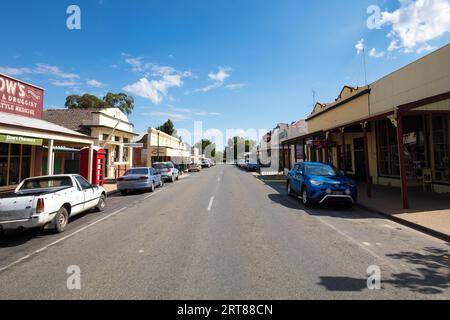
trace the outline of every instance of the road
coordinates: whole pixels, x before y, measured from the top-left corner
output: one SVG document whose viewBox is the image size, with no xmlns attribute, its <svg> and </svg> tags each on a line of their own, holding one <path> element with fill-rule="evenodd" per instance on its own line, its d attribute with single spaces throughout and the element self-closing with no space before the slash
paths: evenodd
<svg viewBox="0 0 450 320">
<path fill-rule="evenodd" d="M 167 184 L 152 194 L 136 194 L 125 197 L 118 196 L 110 197 L 107 212 L 85 214 L 72 221 L 66 233 L 57 235 L 35 230 L 0 238 L 0 299 L 450 299 L 450 263 L 449 244 L 420 233 L 363 210 L 320 207 L 305 210 L 298 200 L 285 196 L 284 185 L 276 181 L 263 181 L 254 175 L 223 165 L 192 175 L 174 184 Z M 378 290 L 367 290 L 367 267 L 377 265 L 381 270 L 382 289 Z M 81 271 L 81 290 L 68 290 L 67 285 L 67 268 L 73 265 L 79 266 Z"/>
</svg>

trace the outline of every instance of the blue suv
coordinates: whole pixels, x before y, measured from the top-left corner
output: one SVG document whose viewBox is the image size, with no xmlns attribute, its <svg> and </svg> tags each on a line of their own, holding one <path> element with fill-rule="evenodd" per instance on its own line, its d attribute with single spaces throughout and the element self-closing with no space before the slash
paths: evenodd
<svg viewBox="0 0 450 320">
<path fill-rule="evenodd" d="M 354 181 L 345 176 L 331 165 L 327 164 L 313 162 L 295 163 L 293 170 L 288 172 L 287 191 L 290 196 L 297 195 L 305 206 L 309 206 L 313 203 L 317 203 L 321 204 L 331 202 L 342 202 L 351 207 L 357 202 L 357 187 Z"/>
</svg>

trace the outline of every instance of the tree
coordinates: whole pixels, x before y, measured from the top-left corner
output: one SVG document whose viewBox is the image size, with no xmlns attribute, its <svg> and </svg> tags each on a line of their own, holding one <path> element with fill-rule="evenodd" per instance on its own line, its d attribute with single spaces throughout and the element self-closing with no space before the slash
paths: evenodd
<svg viewBox="0 0 450 320">
<path fill-rule="evenodd" d="M 257 144 L 256 141 L 243 138 L 244 137 L 236 137 L 238 136 L 228 140 L 228 151 L 230 152 L 234 150 L 234 160 L 236 160 L 240 157 L 242 157 L 244 153 L 249 153 L 253 151 Z"/>
<path fill-rule="evenodd" d="M 201 154 L 202 153 L 205 153 L 205 151 L 209 151 L 210 152 L 210 156 L 209 153 L 207 156 L 215 157 L 216 153 L 216 146 L 210 140 L 206 139 L 202 139 L 202 140 L 198 142 L 195 146 L 196 148 L 200 149 Z"/>
<path fill-rule="evenodd" d="M 65 106 L 70 109 L 78 109 L 101 108 L 107 108 L 108 106 L 106 102 L 93 95 L 89 94 L 85 94 L 81 96 L 77 95 L 71 95 L 66 98 L 66 101 Z"/>
<path fill-rule="evenodd" d="M 109 92 L 103 99 L 109 106 L 120 109 L 123 112 L 129 116 L 132 112 L 134 108 L 134 98 L 123 93 L 114 94 L 114 93 Z"/>
<path fill-rule="evenodd" d="M 117 108 L 129 116 L 131 114 L 134 108 L 134 98 L 123 93 L 114 94 L 110 92 L 101 99 L 96 96 L 90 94 L 78 95 L 71 95 L 66 98 L 65 106 L 69 109 L 96 109 L 113 108 Z"/>
<path fill-rule="evenodd" d="M 165 133 L 171 136 L 175 136 L 177 135 L 177 131 L 174 126 L 173 122 L 169 119 L 164 124 L 157 128 L 156 129 Z"/>
</svg>

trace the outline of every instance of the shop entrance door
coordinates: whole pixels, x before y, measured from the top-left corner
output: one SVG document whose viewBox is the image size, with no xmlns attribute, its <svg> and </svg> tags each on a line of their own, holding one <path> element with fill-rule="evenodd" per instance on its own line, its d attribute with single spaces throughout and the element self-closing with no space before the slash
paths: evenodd
<svg viewBox="0 0 450 320">
<path fill-rule="evenodd" d="M 358 181 L 366 181 L 365 164 L 365 158 L 364 139 L 362 138 L 357 138 L 353 140 L 354 145 L 355 167 L 355 179 Z"/>
</svg>

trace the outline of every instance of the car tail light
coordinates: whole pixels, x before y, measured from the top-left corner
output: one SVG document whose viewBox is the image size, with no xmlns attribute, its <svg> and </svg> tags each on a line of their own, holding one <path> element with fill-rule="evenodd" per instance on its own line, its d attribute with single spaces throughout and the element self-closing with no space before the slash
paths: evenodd
<svg viewBox="0 0 450 320">
<path fill-rule="evenodd" d="M 167 169 L 167 171 L 168 173 L 172 173 L 172 169 Z"/>
<path fill-rule="evenodd" d="M 141 175 L 140 180 L 147 180 L 150 178 L 147 176 L 142 176 Z"/>
<path fill-rule="evenodd" d="M 40 198 L 42 199 L 38 199 L 37 203 L 36 212 L 38 214 L 42 213 L 46 210 L 45 209 L 44 199 Z"/>
</svg>

